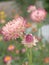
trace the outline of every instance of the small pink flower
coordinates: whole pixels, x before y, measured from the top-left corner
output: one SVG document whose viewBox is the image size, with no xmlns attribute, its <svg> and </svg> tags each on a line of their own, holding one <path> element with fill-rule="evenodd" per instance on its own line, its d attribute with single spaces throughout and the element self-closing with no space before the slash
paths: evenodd
<svg viewBox="0 0 49 65">
<path fill-rule="evenodd" d="M 30 5 L 28 8 L 27 12 L 29 13 L 35 10 L 36 10 L 36 6 L 34 5 Z"/>
<path fill-rule="evenodd" d="M 13 45 L 9 45 L 8 50 L 9 51 L 13 51 L 15 48 L 15 46 Z"/>
<path fill-rule="evenodd" d="M 30 48 L 31 47 L 36 46 L 36 44 L 38 41 L 36 37 L 31 34 L 29 34 L 25 36 L 22 42 L 22 45 L 23 43 L 25 47 L 26 46 Z"/>
<path fill-rule="evenodd" d="M 23 52 L 21 53 L 25 53 L 26 51 L 26 49 L 24 47 L 21 51 Z"/>
<path fill-rule="evenodd" d="M 31 13 L 31 19 L 35 22 L 40 22 L 45 19 L 46 15 L 46 11 L 43 9 L 38 9 L 34 11 Z"/>
<path fill-rule="evenodd" d="M 12 60 L 12 57 L 10 56 L 5 56 L 4 58 L 4 62 L 7 63 Z"/>
<path fill-rule="evenodd" d="M 27 10 L 28 14 L 29 13 L 33 11 L 36 10 L 36 6 L 34 5 L 30 5 Z"/>
<path fill-rule="evenodd" d="M 26 22 L 23 17 L 18 17 L 18 18 L 11 21 L 6 24 L 2 29 L 2 33 L 4 37 L 5 40 L 10 40 L 13 39 L 11 40 L 18 38 L 20 36 L 22 36 L 25 29 Z"/>
</svg>

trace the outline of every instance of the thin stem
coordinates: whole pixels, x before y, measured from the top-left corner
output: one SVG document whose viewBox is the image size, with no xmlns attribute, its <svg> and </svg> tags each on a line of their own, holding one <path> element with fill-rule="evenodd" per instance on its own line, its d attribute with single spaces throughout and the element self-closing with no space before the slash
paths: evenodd
<svg viewBox="0 0 49 65">
<path fill-rule="evenodd" d="M 29 65 L 32 65 L 32 48 L 30 48 L 29 51 Z"/>
<path fill-rule="evenodd" d="M 28 48 L 30 49 L 26 48 L 27 53 L 26 51 L 27 54 L 28 62 L 29 65 L 33 65 L 32 60 L 32 48 Z M 28 50 L 29 50 L 29 51 L 28 52 Z"/>
</svg>

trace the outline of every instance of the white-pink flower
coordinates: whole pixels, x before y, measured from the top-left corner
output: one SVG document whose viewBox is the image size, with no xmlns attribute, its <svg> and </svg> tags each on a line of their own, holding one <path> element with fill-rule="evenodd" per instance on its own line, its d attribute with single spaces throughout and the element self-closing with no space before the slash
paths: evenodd
<svg viewBox="0 0 49 65">
<path fill-rule="evenodd" d="M 46 12 L 44 9 L 38 9 L 34 11 L 31 13 L 31 19 L 35 22 L 40 22 L 45 19 L 47 13 Z"/>
<path fill-rule="evenodd" d="M 8 51 L 13 51 L 15 48 L 15 46 L 13 45 L 9 45 L 8 47 Z"/>
<path fill-rule="evenodd" d="M 18 18 L 13 20 L 9 22 L 4 26 L 3 26 L 2 30 L 2 34 L 3 34 L 5 40 L 15 39 L 22 35 L 23 35 L 23 33 L 25 29 L 26 20 L 22 17 L 21 16 L 19 17 Z"/>
<path fill-rule="evenodd" d="M 36 6 L 34 5 L 30 5 L 27 10 L 28 14 L 29 13 L 33 11 L 36 10 Z"/>
<path fill-rule="evenodd" d="M 38 41 L 36 37 L 31 34 L 29 34 L 25 36 L 22 42 L 22 44 L 25 44 L 23 45 L 29 48 L 35 46 L 36 46 L 36 44 Z"/>
</svg>

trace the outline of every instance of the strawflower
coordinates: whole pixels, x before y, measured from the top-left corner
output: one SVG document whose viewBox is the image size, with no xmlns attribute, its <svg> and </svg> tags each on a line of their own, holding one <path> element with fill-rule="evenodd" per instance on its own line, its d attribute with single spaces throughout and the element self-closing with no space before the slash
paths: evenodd
<svg viewBox="0 0 49 65">
<path fill-rule="evenodd" d="M 25 29 L 26 20 L 22 17 L 21 16 L 9 22 L 4 26 L 3 26 L 2 30 L 2 34 L 3 34 L 5 40 L 11 40 L 12 38 L 12 40 L 15 39 L 16 39 L 23 35 L 23 33 Z"/>
<path fill-rule="evenodd" d="M 36 46 L 36 44 L 38 41 L 35 36 L 31 35 L 33 34 L 29 34 L 25 36 L 22 42 L 22 44 L 25 44 L 23 45 L 29 48 L 35 46 Z"/>
<path fill-rule="evenodd" d="M 13 51 L 15 48 L 15 46 L 13 45 L 9 45 L 8 47 L 8 51 Z"/>
<path fill-rule="evenodd" d="M 37 9 L 31 13 L 31 19 L 35 22 L 40 22 L 44 20 L 46 16 L 47 13 L 46 13 L 45 9 Z"/>
<path fill-rule="evenodd" d="M 7 63 L 12 60 L 12 57 L 10 56 L 5 56 L 4 58 L 4 62 Z"/>
</svg>

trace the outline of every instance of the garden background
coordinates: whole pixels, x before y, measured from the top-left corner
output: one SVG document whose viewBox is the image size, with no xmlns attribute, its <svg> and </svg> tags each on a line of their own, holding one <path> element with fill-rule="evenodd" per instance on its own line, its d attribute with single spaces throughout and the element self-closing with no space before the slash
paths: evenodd
<svg viewBox="0 0 49 65">
<path fill-rule="evenodd" d="M 48 25 L 49 26 L 49 4 L 49 0 L 0 0 L 0 29 L 8 22 L 13 19 L 19 16 L 20 15 L 24 17 L 25 19 L 26 17 L 29 23 L 30 21 L 29 16 L 27 12 L 27 7 L 30 5 L 36 5 L 36 6 L 41 8 L 45 8 L 45 9 L 47 12 L 48 13 L 45 20 L 43 21 L 45 22 L 43 22 L 39 25 L 38 26 L 39 29 L 41 27 L 42 29 L 41 25 L 42 26 L 46 25 L 44 26 Z M 8 56 L 12 56 L 13 59 L 11 65 L 23 65 L 27 65 L 27 60 L 24 46 L 21 44 L 21 40 L 23 39 L 19 38 L 16 40 L 6 41 L 4 40 L 2 35 L 0 33 L 0 65 L 9 65 L 11 64 L 5 64 L 4 61 L 4 57 Z M 44 40 L 44 41 L 40 42 L 38 46 L 37 44 L 37 47 L 33 47 L 32 51 L 33 53 L 33 65 L 49 65 L 49 27 L 48 28 L 48 30 L 46 34 L 48 35 L 44 36 L 47 37 L 48 36 L 48 38 L 46 38 L 46 41 L 45 38 L 41 39 Z M 8 48 L 10 45 L 14 45 L 16 47 L 14 51 L 10 52 L 9 50 L 8 52 Z M 45 31 L 45 30 L 46 29 L 42 30 Z"/>
</svg>

